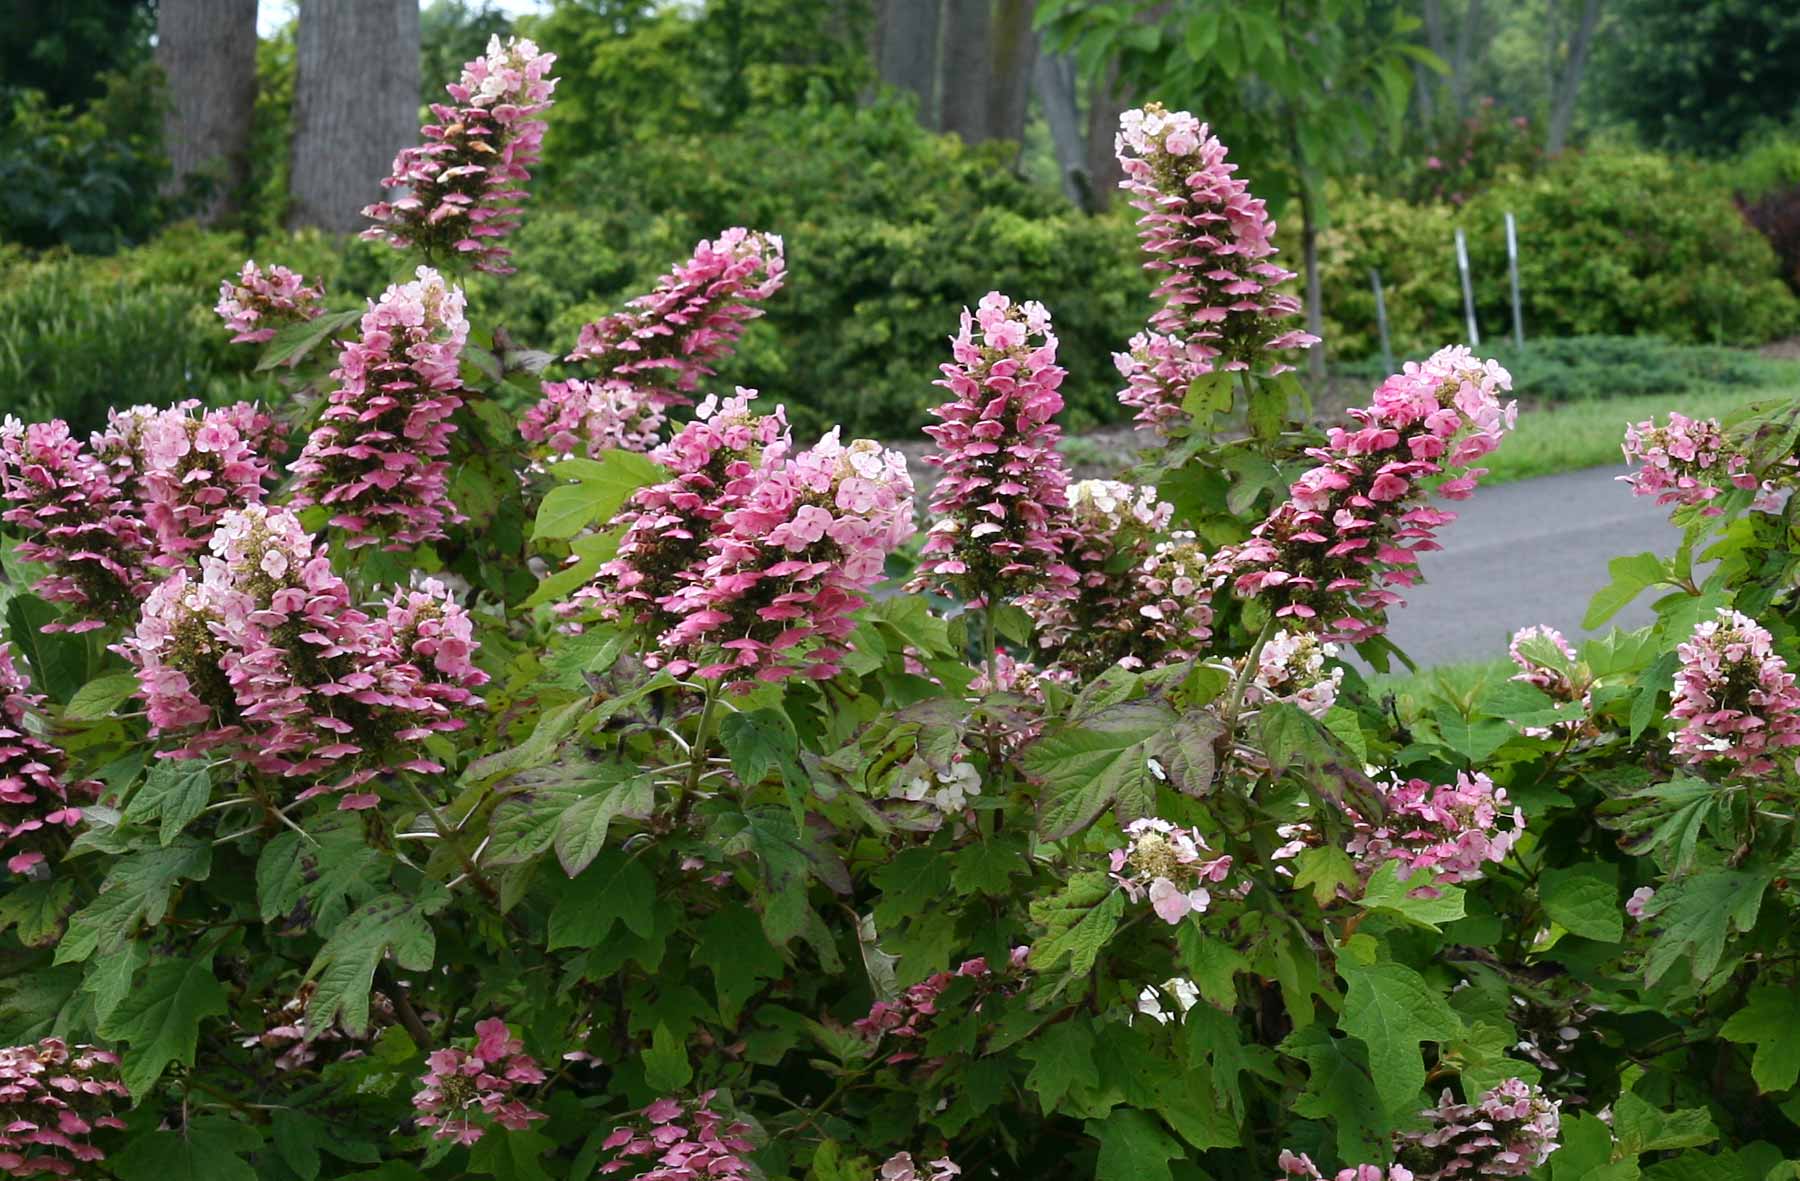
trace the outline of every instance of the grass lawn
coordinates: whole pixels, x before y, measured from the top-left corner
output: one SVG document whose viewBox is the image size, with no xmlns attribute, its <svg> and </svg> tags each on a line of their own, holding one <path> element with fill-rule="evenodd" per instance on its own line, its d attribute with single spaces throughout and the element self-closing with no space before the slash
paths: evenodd
<svg viewBox="0 0 1800 1181">
<path fill-rule="evenodd" d="M 1691 417 L 1721 417 L 1748 401 L 1800 392 L 1793 384 L 1760 388 L 1740 386 L 1704 388 L 1675 393 L 1629 395 L 1521 409 L 1517 427 L 1483 463 L 1490 471 L 1483 483 L 1498 483 L 1604 465 L 1624 466 L 1620 444 L 1626 425 L 1678 411 Z"/>
</svg>

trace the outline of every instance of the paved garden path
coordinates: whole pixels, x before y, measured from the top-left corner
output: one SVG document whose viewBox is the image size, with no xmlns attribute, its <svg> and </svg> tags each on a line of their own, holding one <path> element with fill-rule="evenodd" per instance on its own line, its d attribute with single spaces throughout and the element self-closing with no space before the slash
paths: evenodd
<svg viewBox="0 0 1800 1181">
<path fill-rule="evenodd" d="M 1632 495 L 1616 478 L 1623 466 L 1585 470 L 1478 489 L 1470 500 L 1450 505 L 1460 519 L 1440 532 L 1443 549 L 1421 560 L 1426 583 L 1405 593 L 1409 603 L 1392 616 L 1391 636 L 1421 667 L 1504 657 L 1511 633 L 1521 626 L 1540 623 L 1557 627 L 1576 643 L 1585 634 L 1579 626 L 1592 594 L 1608 583 L 1607 562 L 1613 556 L 1643 552 L 1673 553 L 1681 535 L 1667 521 L 1667 510 Z M 1652 619 L 1648 594 L 1625 609 L 1606 626 L 1638 627 Z"/>
</svg>

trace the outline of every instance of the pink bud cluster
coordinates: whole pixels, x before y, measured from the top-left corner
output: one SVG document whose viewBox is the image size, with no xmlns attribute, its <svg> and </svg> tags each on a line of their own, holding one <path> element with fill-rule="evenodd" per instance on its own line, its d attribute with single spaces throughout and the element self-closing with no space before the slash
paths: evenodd
<svg viewBox="0 0 1800 1181">
<path fill-rule="evenodd" d="M 232 343 L 263 343 L 273 338 L 281 327 L 316 318 L 323 310 L 323 291 L 319 285 L 306 283 L 302 275 L 286 267 L 277 265 L 264 270 L 253 260 L 246 260 L 235 282 L 229 278 L 221 282 L 219 300 L 214 310 L 233 333 Z"/>
<path fill-rule="evenodd" d="M 282 444 L 279 428 L 272 417 L 249 402 L 203 411 L 198 400 L 188 400 L 166 409 L 141 406 L 125 412 L 111 411 L 107 429 L 94 437 L 94 451 L 124 477 L 155 540 L 151 563 L 171 570 L 186 563 L 194 553 L 204 549 L 218 521 L 226 512 L 261 502 L 276 473 L 265 449 Z"/>
<path fill-rule="evenodd" d="M 541 384 L 544 397 L 525 414 L 520 424 L 520 434 L 529 442 L 542 444 L 547 455 L 558 458 L 579 455 L 596 458 L 609 449 L 646 453 L 658 446 L 666 419 L 662 408 L 644 388 L 619 380 L 592 381 L 573 379 Z"/>
<path fill-rule="evenodd" d="M 602 567 L 594 584 L 576 595 L 576 605 L 597 605 L 603 617 L 625 620 L 657 636 L 650 664 L 734 684 L 799 675 L 835 676 L 866 592 L 883 576 L 886 555 L 912 532 L 912 487 L 903 456 L 864 439 L 842 445 L 835 429 L 806 451 L 792 452 L 784 415 L 757 416 L 749 408 L 756 392 L 742 389 L 730 401 L 705 400 L 696 419 L 651 456 L 672 470 L 671 480 L 637 490 L 615 522 L 626 527 L 616 557 Z"/>
<path fill-rule="evenodd" d="M 699 242 L 693 255 L 660 278 L 652 291 L 629 302 L 625 309 L 583 327 L 569 361 L 599 364 L 606 379 L 626 382 L 645 391 L 658 406 L 687 402 L 717 362 L 732 353 L 748 322 L 764 314 L 758 305 L 779 290 L 786 277 L 782 238 L 734 226 L 716 240 Z"/>
<path fill-rule="evenodd" d="M 639 1120 L 618 1126 L 602 1143 L 602 1149 L 615 1155 L 598 1169 L 603 1175 L 634 1168 L 635 1181 L 734 1181 L 755 1175 L 748 1155 L 753 1149 L 750 1124 L 712 1111 L 711 1104 L 718 1092 L 710 1089 L 687 1101 L 664 1097 L 640 1111 Z"/>
<path fill-rule="evenodd" d="M 1429 895 L 1436 887 L 1476 880 L 1482 876 L 1485 864 L 1502 862 L 1525 829 L 1525 814 L 1509 802 L 1505 789 L 1494 784 L 1485 773 L 1459 773 L 1455 784 L 1434 786 L 1422 778 L 1378 784 L 1385 811 L 1378 821 L 1370 822 L 1348 809 L 1354 830 L 1346 847 L 1366 876 L 1388 861 L 1397 862 L 1399 880 L 1408 881 L 1417 873 L 1426 877 L 1416 892 Z"/>
<path fill-rule="evenodd" d="M 33 735 L 27 718 L 41 707 L 43 698 L 30 692 L 30 682 L 17 666 L 9 643 L 0 643 L 0 852 L 6 855 L 6 868 L 13 873 L 24 873 L 48 859 L 45 849 L 59 830 L 71 830 L 81 822 L 81 811 L 71 796 L 93 798 L 99 794 L 100 785 L 92 781 L 67 781 L 67 758 L 60 748 Z"/>
<path fill-rule="evenodd" d="M 1436 1106 L 1420 1113 L 1432 1126 L 1422 1131 L 1401 1131 L 1394 1136 L 1395 1155 L 1409 1167 L 1418 1181 L 1454 1181 L 1459 1178 L 1523 1177 L 1545 1163 L 1557 1148 L 1560 1129 L 1560 1106 L 1535 1086 L 1515 1077 L 1483 1093 L 1474 1103 L 1458 1103 L 1447 1089 Z"/>
<path fill-rule="evenodd" d="M 1403 1165 L 1395 1163 L 1385 1167 L 1364 1163 L 1342 1169 L 1333 1175 L 1333 1181 L 1414 1181 L 1414 1174 Z M 1297 1154 L 1285 1149 L 1279 1154 L 1278 1163 L 1286 1178 L 1296 1178 L 1302 1181 L 1323 1181 L 1324 1176 L 1307 1154 Z"/>
<path fill-rule="evenodd" d="M 418 1126 L 434 1128 L 434 1139 L 449 1139 L 466 1146 L 476 1143 L 493 1124 L 511 1131 L 525 1131 L 532 1121 L 548 1118 L 544 1113 L 532 1110 L 518 1094 L 520 1088 L 544 1082 L 547 1076 L 531 1056 L 524 1053 L 523 1042 L 511 1036 L 504 1021 L 494 1017 L 476 1023 L 476 1042 L 470 1049 L 452 1047 L 436 1050 L 429 1055 L 421 1089 L 412 1097 L 413 1106 L 421 1113 Z"/>
<path fill-rule="evenodd" d="M 1391 587 L 1415 584 L 1419 554 L 1438 548 L 1435 529 L 1454 520 L 1455 514 L 1423 503 L 1431 480 L 1459 469 L 1467 469 L 1435 486 L 1436 495 L 1450 499 L 1468 498 L 1485 470 L 1467 466 L 1492 451 L 1516 419 L 1516 402 L 1502 406 L 1498 396 L 1510 389 L 1510 375 L 1494 361 L 1481 362 L 1462 346 L 1442 349 L 1424 363 L 1411 362 L 1377 388 L 1371 406 L 1351 411 L 1356 429 L 1331 428 L 1326 446 L 1307 451 L 1319 464 L 1290 485 L 1290 497 L 1257 526 L 1249 540 L 1220 554 L 1231 566 L 1236 594 L 1262 597 L 1290 628 L 1324 632 L 1332 638 L 1367 639 L 1384 630 L 1387 609 L 1404 601 Z"/>
<path fill-rule="evenodd" d="M 1772 481 L 1760 481 L 1750 469 L 1750 458 L 1730 444 L 1716 419 L 1694 419 L 1672 411 L 1665 427 L 1651 420 L 1627 426 L 1622 447 L 1627 464 L 1637 464 L 1639 469 L 1618 479 L 1630 486 L 1634 495 L 1655 498 L 1657 505 L 1704 505 L 1733 488 L 1758 491 L 1754 508 L 1771 509 L 1778 499 L 1778 490 Z M 1703 511 L 1707 515 L 1717 515 L 1721 510 L 1710 505 Z"/>
<path fill-rule="evenodd" d="M 1219 140 L 1191 114 L 1152 105 L 1124 112 L 1114 147 L 1125 178 L 1120 183 L 1142 215 L 1138 222 L 1146 269 L 1163 275 L 1152 294 L 1162 305 L 1150 320 L 1152 334 L 1133 341 L 1132 351 L 1115 358 L 1129 383 L 1120 400 L 1137 408 L 1139 425 L 1163 430 L 1176 415 L 1191 380 L 1208 372 L 1263 369 L 1272 376 L 1293 368 L 1278 354 L 1316 344 L 1318 337 L 1279 323 L 1301 312 L 1300 300 L 1277 289 L 1296 276 L 1274 262 L 1273 225 L 1263 201 L 1251 196 Z"/>
<path fill-rule="evenodd" d="M 1649 908 L 1655 899 L 1656 889 L 1646 886 L 1636 888 L 1628 898 L 1623 908 L 1628 916 L 1635 921 L 1642 921 L 1650 913 Z"/>
<path fill-rule="evenodd" d="M 1510 679 L 1535 686 L 1557 703 L 1581 702 L 1585 708 L 1591 708 L 1591 693 L 1585 680 L 1577 680 L 1577 654 L 1561 632 L 1548 626 L 1534 625 L 1516 631 L 1509 644 L 1509 657 L 1520 670 Z M 1524 727 L 1522 732 L 1531 737 L 1550 737 L 1559 732 L 1565 733 L 1586 730 L 1592 727 L 1585 719 L 1575 719 L 1552 727 Z"/>
<path fill-rule="evenodd" d="M 926 1038 L 935 1027 L 942 997 L 955 980 L 964 979 L 975 981 L 975 993 L 969 1004 L 969 1012 L 979 1011 L 984 997 L 993 990 L 1008 988 L 1007 976 L 993 972 L 984 956 L 962 962 L 953 972 L 937 972 L 908 987 L 893 1001 L 876 1001 L 867 1016 L 853 1022 L 853 1029 L 876 1042 L 891 1037 L 899 1046 L 885 1060 L 895 1064 L 918 1059 Z M 1022 970 L 1029 952 L 1029 947 L 1019 947 L 1012 950 L 1008 967 L 1013 973 Z"/>
<path fill-rule="evenodd" d="M 940 366 L 944 377 L 936 382 L 953 396 L 931 412 L 943 422 L 924 428 L 939 448 L 924 461 L 941 470 L 929 507 L 936 520 L 925 542 L 912 588 L 957 591 L 972 605 L 989 603 L 1030 591 L 1041 601 L 1072 594 L 1079 575 L 1065 560 L 1065 549 L 1076 541 L 1070 522 L 1066 471 L 1056 447 L 1061 431 L 1053 420 L 1064 404 L 1059 388 L 1066 374 L 1056 363 L 1057 342 L 1047 309 L 1034 301 L 1015 304 L 1001 292 L 989 292 L 973 313 L 964 308 L 959 334 L 952 339 L 953 361 Z"/>
<path fill-rule="evenodd" d="M 97 1130 L 124 1130 L 125 1124 L 110 1112 L 115 1101 L 129 1102 L 129 1093 L 117 1076 L 119 1058 L 111 1052 L 84 1045 L 70 1046 L 58 1039 L 48 1037 L 34 1044 L 0 1048 L 0 1173 L 12 1177 L 84 1177 L 93 1175 L 92 1167 L 107 1155 L 91 1138 Z"/>
<path fill-rule="evenodd" d="M 1198 829 L 1183 828 L 1157 817 L 1143 817 L 1126 825 L 1127 845 L 1110 853 L 1110 875 L 1135 903 L 1147 897 L 1156 915 L 1169 925 L 1179 924 L 1188 913 L 1204 914 L 1212 904 L 1212 892 L 1205 887 L 1225 882 L 1233 865 L 1229 854 L 1214 856 Z"/>
<path fill-rule="evenodd" d="M 961 1168 L 953 1161 L 947 1157 L 936 1159 L 924 1165 L 917 1164 L 910 1153 L 900 1151 L 883 1163 L 875 1181 L 951 1181 L 962 1174 Z"/>
<path fill-rule="evenodd" d="M 1800 690 L 1784 659 L 1773 652 L 1771 634 L 1753 619 L 1729 608 L 1720 608 L 1715 618 L 1698 623 L 1691 637 L 1677 648 L 1682 665 L 1676 676 L 1669 717 L 1683 724 L 1671 735 L 1675 758 L 1694 765 L 1720 759 L 1735 764 L 1734 772 L 1747 776 L 1763 776 L 1775 768 L 1773 754 L 1800 744 Z"/>
<path fill-rule="evenodd" d="M 1145 599 L 1140 584 L 1143 564 L 1152 552 L 1155 534 L 1168 526 L 1173 508 L 1158 500 L 1155 489 L 1106 480 L 1084 480 L 1068 486 L 1069 530 L 1063 557 L 1077 578 L 1071 595 L 1067 588 L 1055 587 L 1046 592 L 1028 588 L 1017 601 L 1034 623 L 1036 642 L 1052 663 L 1082 676 L 1090 676 L 1125 659 L 1139 664 L 1143 621 L 1137 610 Z"/>
<path fill-rule="evenodd" d="M 86 451 L 61 420 L 25 425 L 9 415 L 0 426 L 0 497 L 9 506 L 0 513 L 0 521 L 21 538 L 16 551 L 22 559 L 46 565 L 50 571 L 33 585 L 33 591 L 48 601 L 70 605 L 74 622 L 49 624 L 43 630 L 81 632 L 97 629 L 132 616 L 151 585 L 145 559 L 154 547 L 120 474 Z"/>
<path fill-rule="evenodd" d="M 445 525 L 463 520 L 448 497 L 449 466 L 446 460 L 454 412 L 462 405 L 459 361 L 468 333 L 463 292 L 423 265 L 412 283 L 391 285 L 361 318 L 361 339 L 344 343 L 326 408 L 291 471 L 296 481 L 293 508 L 321 505 L 333 512 L 329 523 L 347 532 L 347 544 L 353 548 L 380 542 L 394 551 L 443 537 Z"/>
<path fill-rule="evenodd" d="M 381 182 L 384 188 L 402 190 L 405 194 L 367 206 L 362 213 L 377 223 L 362 233 L 364 238 L 387 241 L 400 248 L 416 247 L 435 259 L 466 255 L 476 269 L 497 274 L 511 273 L 508 250 L 498 244 L 516 225 L 517 205 L 525 198 L 530 166 L 539 160 L 546 125 L 541 115 L 550 105 L 556 79 L 546 77 L 556 59 L 525 38 L 509 38 L 504 47 L 497 36 L 490 38 L 485 54 L 465 64 L 460 80 L 445 87 L 453 102 L 430 105 L 436 121 L 420 128 L 424 143 L 402 149 L 393 162 L 392 174 Z"/>
<path fill-rule="evenodd" d="M 426 579 L 416 590 L 397 590 L 377 615 L 353 607 L 348 587 L 331 569 L 329 557 L 289 512 L 252 506 L 223 518 L 196 577 L 181 569 L 150 593 L 136 629 L 120 649 L 136 667 L 153 735 L 180 735 L 183 744 L 168 756 L 194 756 L 224 748 L 259 771 L 311 781 L 298 799 L 354 788 L 399 769 L 438 774 L 444 768 L 416 749 L 420 739 L 463 725 L 454 711 L 478 701 L 473 692 L 488 678 L 470 662 L 476 646 L 468 614 L 439 583 Z M 341 807 L 364 808 L 379 802 L 372 792 L 344 795 Z"/>
<path fill-rule="evenodd" d="M 1255 707 L 1275 700 L 1290 703 L 1313 717 L 1323 717 L 1335 703 L 1344 673 L 1342 665 L 1326 665 L 1338 657 L 1338 646 L 1318 639 L 1308 633 L 1276 630 L 1258 653 L 1256 673 L 1245 686 L 1244 703 Z"/>
</svg>

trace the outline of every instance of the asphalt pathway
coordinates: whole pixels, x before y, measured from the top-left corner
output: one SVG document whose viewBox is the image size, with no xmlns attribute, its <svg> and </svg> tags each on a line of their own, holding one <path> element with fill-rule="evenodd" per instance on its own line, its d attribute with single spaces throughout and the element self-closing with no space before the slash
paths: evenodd
<svg viewBox="0 0 1800 1181">
<path fill-rule="evenodd" d="M 1591 634 L 1579 626 L 1591 597 L 1608 583 L 1607 563 L 1612 557 L 1649 551 L 1672 555 L 1681 533 L 1667 522 L 1667 510 L 1634 495 L 1616 479 L 1624 467 L 1605 467 L 1480 488 L 1469 500 L 1448 505 L 1460 518 L 1439 532 L 1443 550 L 1422 557 L 1423 584 L 1404 592 L 1408 604 L 1391 615 L 1390 637 L 1423 668 L 1438 664 L 1489 660 L 1504 655 L 1512 632 L 1526 625 L 1545 624 L 1558 628 L 1575 643 Z M 1638 627 L 1652 620 L 1648 593 L 1622 611 L 1600 630 Z"/>
</svg>

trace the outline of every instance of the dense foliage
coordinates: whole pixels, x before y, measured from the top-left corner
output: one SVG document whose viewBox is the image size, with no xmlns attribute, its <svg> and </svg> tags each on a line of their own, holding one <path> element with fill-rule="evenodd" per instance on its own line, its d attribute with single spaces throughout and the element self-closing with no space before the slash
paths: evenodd
<svg viewBox="0 0 1800 1181">
<path fill-rule="evenodd" d="M 1265 209 L 1194 117 L 1152 106 L 1127 114 L 1120 142 L 1157 306 L 1124 366 L 1147 444 L 1142 484 L 1069 481 L 1056 455 L 1065 374 L 1053 305 L 992 292 L 948 323 L 922 536 L 906 460 L 877 443 L 799 429 L 772 395 L 722 389 L 714 369 L 796 280 L 779 235 L 728 229 L 579 333 L 559 379 L 516 337 L 472 323 L 482 291 L 457 281 L 510 235 L 444 239 L 385 204 L 368 212 L 412 250 L 406 277 L 342 313 L 309 277 L 271 260 L 226 269 L 215 311 L 280 392 L 273 403 L 121 408 L 87 441 L 57 421 L 0 425 L 5 641 L 0 647 L 0 1104 L 0 1171 L 15 1176 L 270 1178 L 670 1178 L 1235 1177 L 1729 1179 L 1791 1176 L 1796 1149 L 1791 785 L 1800 696 L 1788 667 L 1794 407 L 1763 407 L 1733 427 L 1679 420 L 1633 428 L 1634 490 L 1672 505 L 1684 541 L 1675 558 L 1623 557 L 1589 619 L 1660 587 L 1657 624 L 1574 648 L 1545 628 L 1515 638 L 1517 677 L 1473 699 L 1370 700 L 1340 645 L 1385 663 L 1384 623 L 1515 421 L 1505 369 L 1452 347 L 1385 379 L 1346 425 L 1318 434 L 1291 424 L 1297 309 Z M 494 43 L 450 95 L 493 150 L 436 219 L 508 227 L 551 64 L 530 42 Z M 1241 411 L 1251 434 L 1221 443 L 1212 426 Z"/>
</svg>

